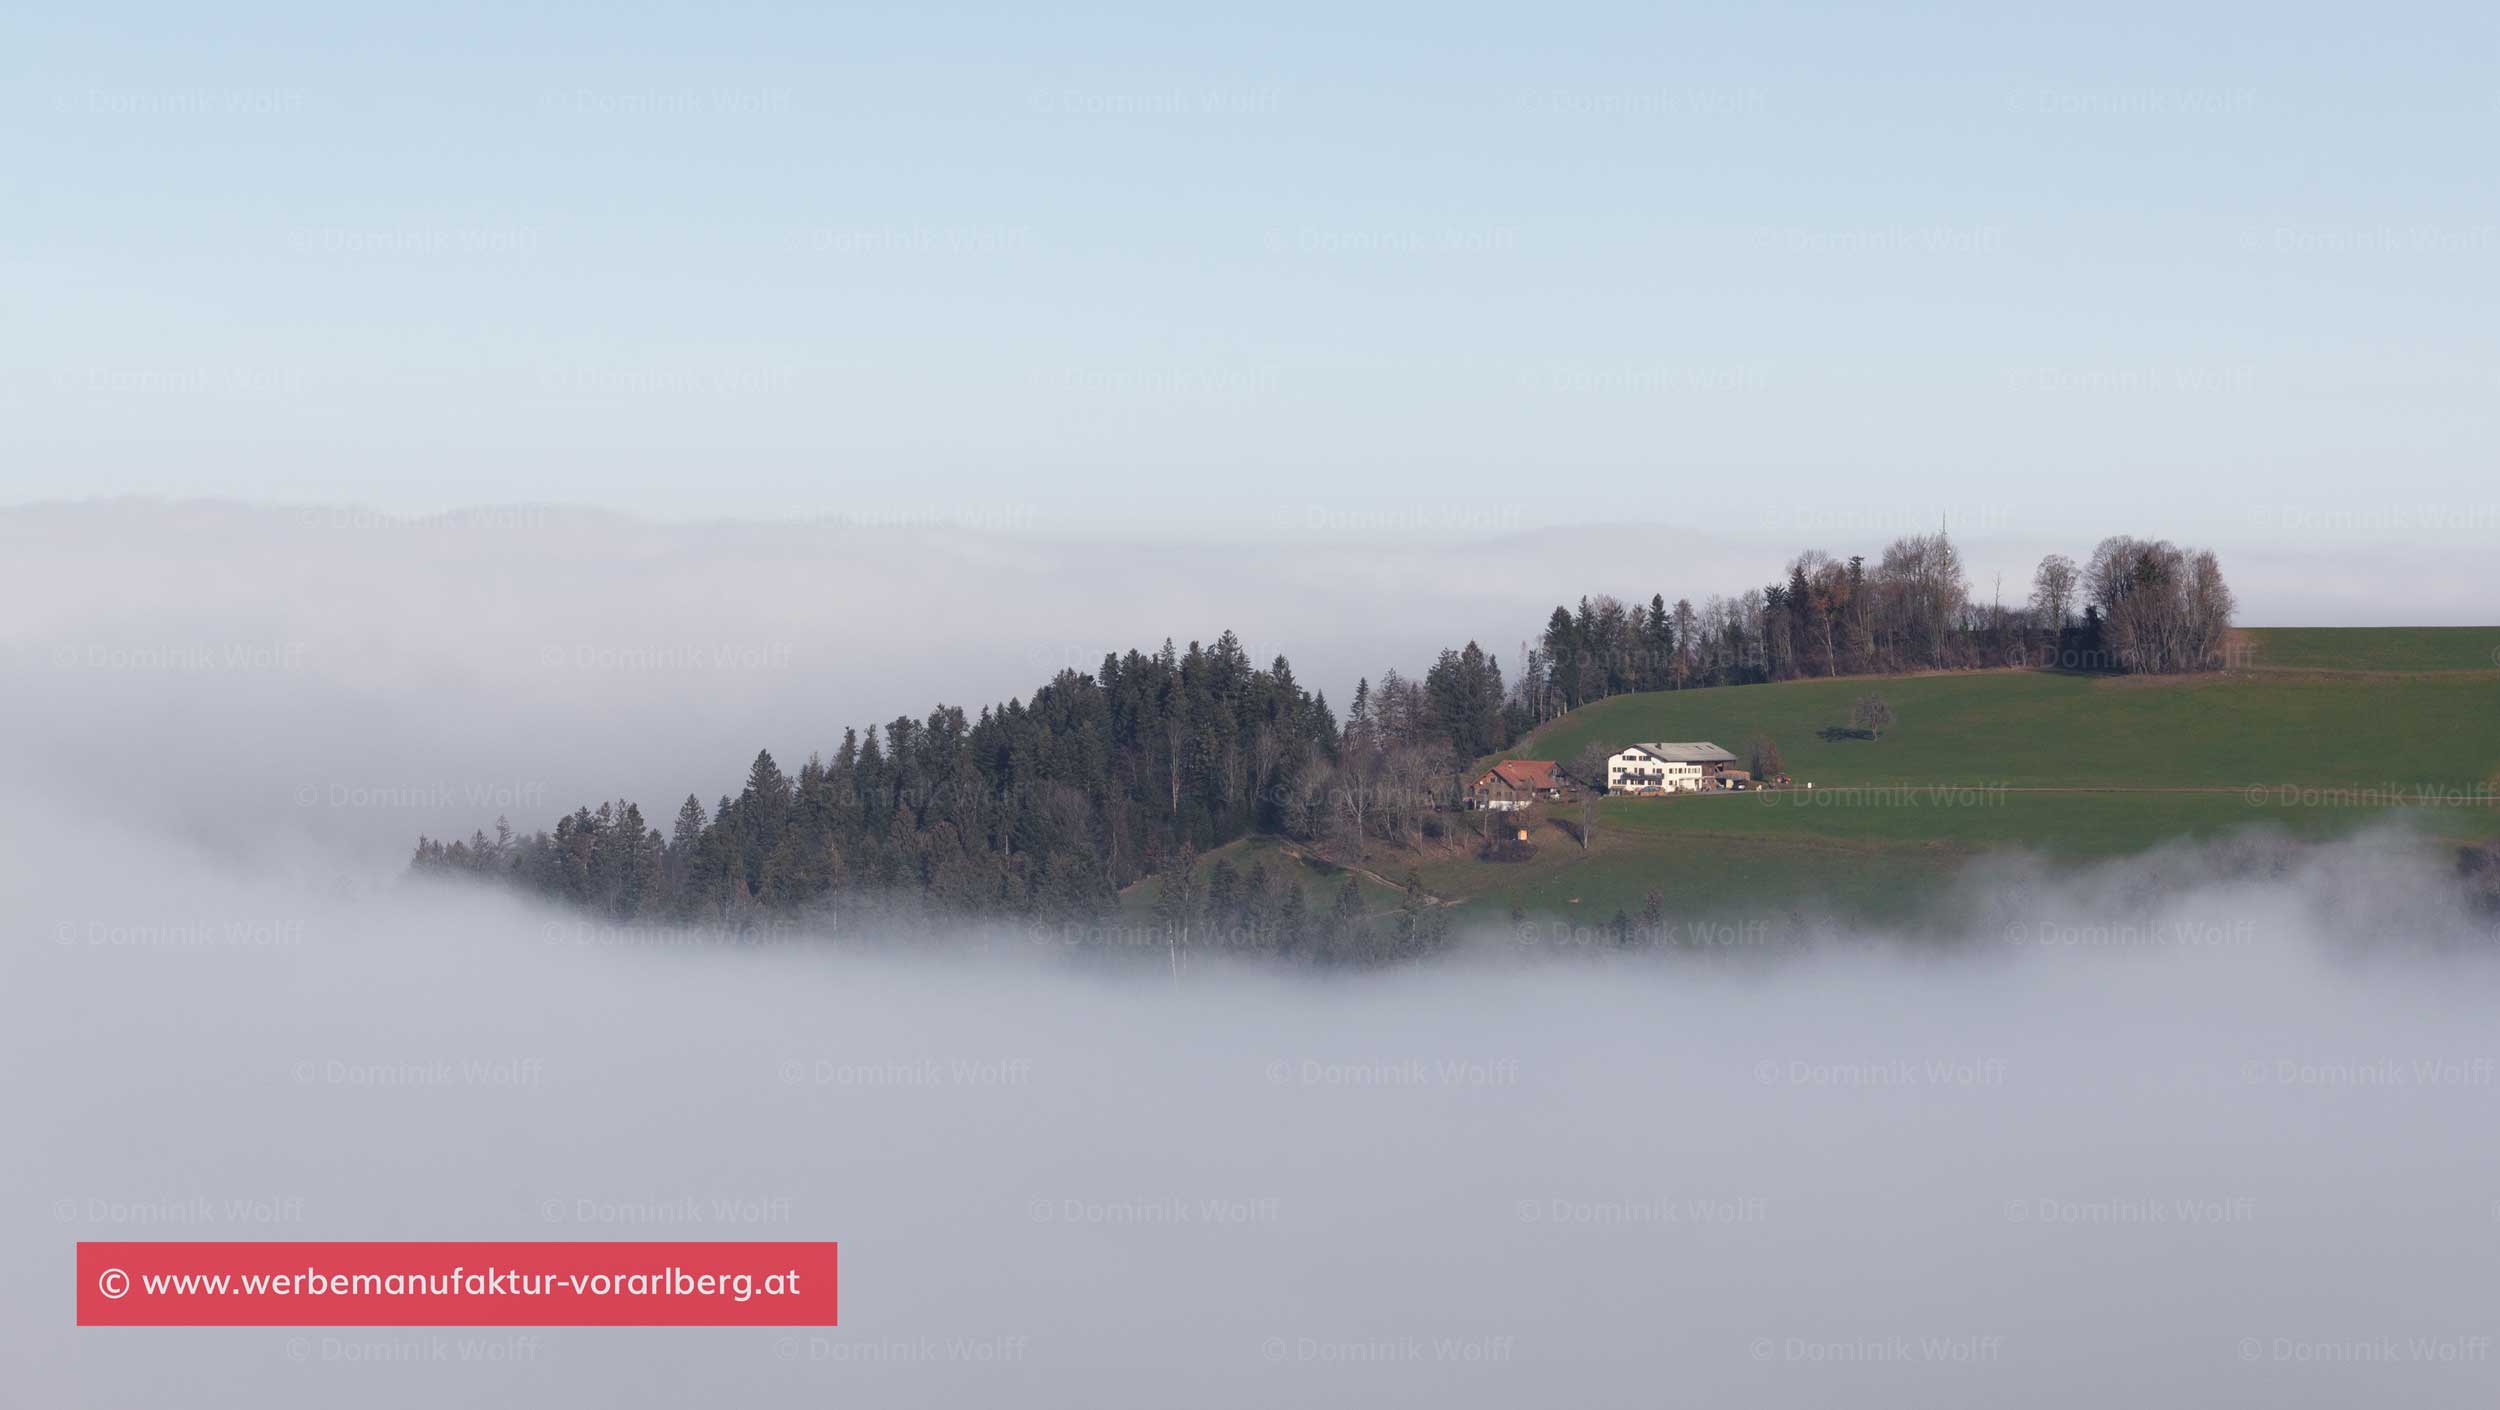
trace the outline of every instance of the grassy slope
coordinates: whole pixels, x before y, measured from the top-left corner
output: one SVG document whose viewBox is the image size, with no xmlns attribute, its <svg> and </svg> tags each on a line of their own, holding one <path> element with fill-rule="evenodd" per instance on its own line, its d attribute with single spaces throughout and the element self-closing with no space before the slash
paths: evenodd
<svg viewBox="0 0 2500 1410">
<path fill-rule="evenodd" d="M 1712 740 L 1742 755 L 1757 730 L 1775 739 L 1790 774 L 1818 785 L 1968 783 L 2069 787 L 2110 785 L 2243 788 L 2252 783 L 2472 784 L 2488 780 L 2500 766 L 2500 672 L 2393 678 L 2239 675 L 2160 683 L 2017 670 L 1864 680 L 1809 681 L 1627 696 L 1597 703 L 1549 725 L 1511 754 L 1568 761 L 1591 742 L 1611 747 L 1640 740 Z M 1847 723 L 1852 701 L 1870 691 L 1882 693 L 1899 718 L 1881 740 L 1825 741 L 1818 731 Z"/>
<path fill-rule="evenodd" d="M 2432 838 L 2500 835 L 2500 807 L 2456 804 L 2500 779 L 2500 670 L 2441 668 L 2500 630 L 2455 639 L 2440 629 L 2397 629 L 2378 642 L 2368 632 L 2334 633 L 2339 660 L 2393 662 L 2387 675 L 2264 674 L 2146 682 L 2016 671 L 1792 683 L 1631 696 L 1595 704 L 1549 726 L 1509 755 L 1569 760 L 1589 742 L 1711 739 L 1741 753 L 1757 729 L 1777 740 L 1789 771 L 1814 793 L 1605 800 L 1590 851 L 1539 818 L 1536 860 L 1502 867 L 1450 855 L 1422 863 L 1424 883 L 1442 894 L 1601 922 L 1618 907 L 1637 912 L 1648 889 L 1665 890 L 1673 905 L 1708 896 L 1737 909 L 1829 903 L 1860 914 L 1907 913 L 1936 881 L 1977 851 L 2008 844 L 2065 857 L 2125 854 L 2173 837 L 2201 837 L 2261 823 L 2311 837 L 2334 836 L 2398 814 Z M 1846 720 L 1850 701 L 1872 689 L 1888 697 L 1900 721 L 1881 741 L 1824 741 L 1816 732 Z M 2289 654 L 2304 661 L 2327 646 L 2295 642 Z M 2103 788 L 2115 784 L 2155 792 L 2023 792 Z"/>
<path fill-rule="evenodd" d="M 2500 666 L 2500 627 L 2405 627 L 2401 628 L 2298 628 L 2246 629 L 2240 634 L 2253 652 L 2248 663 L 2257 669 L 2302 669 L 2394 672 L 2411 671 L 2489 671 Z"/>
</svg>

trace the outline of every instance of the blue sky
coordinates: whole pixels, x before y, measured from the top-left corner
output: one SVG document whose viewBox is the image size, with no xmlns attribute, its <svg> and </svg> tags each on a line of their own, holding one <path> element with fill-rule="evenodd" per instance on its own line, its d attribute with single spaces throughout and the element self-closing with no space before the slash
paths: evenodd
<svg viewBox="0 0 2500 1410">
<path fill-rule="evenodd" d="M 1624 518 L 1829 513 L 1835 526 L 1937 516 L 2020 535 L 2490 539 L 2500 197 L 2489 177 L 2499 13 L 2485 6 L 2094 5 L 2043 18 L 1997 6 L 1173 7 L 45 6 L 0 18 L 9 121 L 0 125 L 0 457 L 12 499 L 123 492 L 367 503 L 398 510 L 551 498 L 668 517 L 830 514 L 1251 535 L 1312 531 L 1489 532 Z"/>
</svg>

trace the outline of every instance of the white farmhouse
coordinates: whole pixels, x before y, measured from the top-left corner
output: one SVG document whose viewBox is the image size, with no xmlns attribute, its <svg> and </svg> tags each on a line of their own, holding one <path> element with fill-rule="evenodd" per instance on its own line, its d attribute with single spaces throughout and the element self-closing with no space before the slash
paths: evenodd
<svg viewBox="0 0 2500 1410">
<path fill-rule="evenodd" d="M 1709 742 L 1633 744 L 1608 757 L 1607 792 L 1611 794 L 1685 792 L 1720 786 L 1718 780 L 1728 773 L 1737 756 Z"/>
</svg>

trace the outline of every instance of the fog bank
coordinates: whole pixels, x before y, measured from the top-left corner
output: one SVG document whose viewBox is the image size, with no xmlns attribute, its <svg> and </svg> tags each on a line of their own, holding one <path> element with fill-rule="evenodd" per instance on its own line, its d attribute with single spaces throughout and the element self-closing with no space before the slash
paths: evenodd
<svg viewBox="0 0 2500 1410">
<path fill-rule="evenodd" d="M 1993 1405 L 2472 1403 L 2498 1389 L 2483 1282 L 2496 1247 L 2491 938 L 2426 887 L 2433 863 L 2369 839 L 2300 855 L 2187 847 L 2061 879 L 2014 864 L 1967 881 L 1956 936 L 1844 935 L 1767 956 L 1565 954 L 1489 933 L 1447 961 L 1364 975 L 1078 963 L 1054 944 L 971 934 L 901 953 L 862 937 L 741 944 L 719 933 L 604 929 L 491 892 L 399 886 L 329 895 L 164 849 L 137 827 L 6 823 L 8 1099 L 26 1133 L 5 1265 L 12 1381 L 32 1403 L 144 1407 L 215 1400 L 276 1406 L 1099 1403 Z M 76 1238 L 823 1238 L 843 1243 L 843 1326 L 825 1330 L 71 1329 L 69 1281 Z"/>
<path fill-rule="evenodd" d="M 27 1404 L 365 1406 L 1581 1404 L 2485 1404 L 2497 1388 L 2485 1281 L 2497 1243 L 2492 937 L 2440 885 L 2438 855 L 2388 831 L 2313 850 L 2254 834 L 2074 872 L 2000 856 L 1962 875 L 1916 933 L 1733 928 L 1697 949 L 1625 955 L 1546 929 L 1474 933 L 1447 959 L 1365 974 L 1125 961 L 1003 932 L 898 938 L 606 928 L 496 892 L 409 886 L 400 871 L 416 833 L 545 824 L 577 803 L 626 794 L 657 810 L 734 787 L 760 745 L 793 762 L 855 723 L 1000 698 L 1105 651 L 1223 628 L 1329 687 L 1475 635 L 1506 658 L 1556 595 L 1603 588 L 1585 539 L 1524 539 L 1494 573 L 1467 547 L 1121 548 L 896 526 L 668 526 L 571 513 L 433 524 L 219 507 L 107 506 L 0 514 L 11 688 L 0 702 L 0 1030 L 16 1145 L 0 1281 L 5 1383 Z M 73 1329 L 73 1243 L 131 1239 L 839 1239 L 844 1325 L 807 1331 Z M 1751 552 L 1684 546 L 1663 588 L 1739 590 Z"/>
</svg>

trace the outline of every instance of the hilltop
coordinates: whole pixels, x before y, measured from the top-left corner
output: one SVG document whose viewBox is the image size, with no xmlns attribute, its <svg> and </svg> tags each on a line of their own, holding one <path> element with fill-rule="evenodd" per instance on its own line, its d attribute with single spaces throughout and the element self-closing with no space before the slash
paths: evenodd
<svg viewBox="0 0 2500 1410">
<path fill-rule="evenodd" d="M 1824 907 L 1905 916 L 1958 866 L 1988 851 L 2019 847 L 2057 860 L 2112 856 L 2258 825 L 2323 839 L 2398 817 L 2430 846 L 2500 836 L 2500 628 L 2253 629 L 2239 633 L 2245 665 L 2227 672 L 2163 679 L 2008 669 L 1774 683 L 1622 695 L 1581 707 L 1478 763 L 1506 757 L 1571 761 L 1587 749 L 1645 740 L 1712 740 L 1742 755 L 1757 732 L 1772 738 L 1798 787 L 1781 792 L 1597 800 L 1587 847 L 1579 843 L 1580 803 L 1540 804 L 1525 814 L 1453 814 L 1442 837 L 1415 849 L 1371 848 L 1362 866 L 1382 876 L 1415 875 L 1435 898 L 1490 917 L 1520 911 L 1602 924 L 1618 909 L 1637 915 L 1654 889 L 1678 910 L 1745 914 Z M 1848 722 L 1852 701 L 1871 690 L 1887 698 L 1898 721 L 1875 740 L 1824 733 Z M 1479 860 L 1476 845 L 1491 829 L 1527 828 L 1536 854 L 1522 863 Z"/>
</svg>

